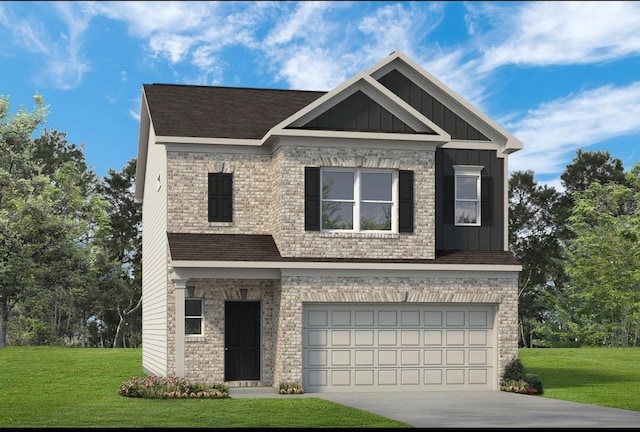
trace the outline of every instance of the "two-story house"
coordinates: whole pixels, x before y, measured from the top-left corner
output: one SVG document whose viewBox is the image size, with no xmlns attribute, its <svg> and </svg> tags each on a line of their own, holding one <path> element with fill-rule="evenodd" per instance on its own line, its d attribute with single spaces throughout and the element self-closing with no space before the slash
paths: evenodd
<svg viewBox="0 0 640 432">
<path fill-rule="evenodd" d="M 517 279 L 521 267 L 508 250 L 508 155 L 522 147 L 520 142 L 401 52 L 396 52 L 328 92 L 156 84 L 143 85 L 135 198 L 142 205 L 143 367 L 147 374 L 186 377 L 194 381 L 239 386 L 274 386 L 284 382 L 301 382 L 306 392 L 361 391 L 496 390 L 505 364 L 517 355 Z"/>
</svg>

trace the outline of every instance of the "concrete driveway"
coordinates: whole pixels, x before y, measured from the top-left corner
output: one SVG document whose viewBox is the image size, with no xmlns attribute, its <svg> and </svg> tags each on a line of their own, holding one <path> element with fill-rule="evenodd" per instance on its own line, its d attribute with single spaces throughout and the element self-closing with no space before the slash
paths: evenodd
<svg viewBox="0 0 640 432">
<path fill-rule="evenodd" d="M 640 412 L 631 411 L 556 400 L 536 396 L 511 393 L 499 391 L 473 392 L 399 392 L 377 393 L 306 393 L 302 395 L 279 395 L 275 388 L 261 389 L 242 388 L 229 390 L 231 398 L 254 397 L 317 397 L 370 412 L 421 428 L 627 428 L 640 428 Z"/>
</svg>

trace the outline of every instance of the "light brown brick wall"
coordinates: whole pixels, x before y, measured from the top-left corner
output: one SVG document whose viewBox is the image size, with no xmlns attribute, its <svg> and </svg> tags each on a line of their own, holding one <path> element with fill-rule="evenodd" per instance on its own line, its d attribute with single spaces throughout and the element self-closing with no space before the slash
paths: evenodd
<svg viewBox="0 0 640 432">
<path fill-rule="evenodd" d="M 382 277 L 285 277 L 281 280 L 191 279 L 188 284 L 196 287 L 196 296 L 205 296 L 205 334 L 201 337 L 187 337 L 185 341 L 185 376 L 198 382 L 219 383 L 224 381 L 224 300 L 240 299 L 239 288 L 248 288 L 247 299 L 261 301 L 262 325 L 261 344 L 262 360 L 262 373 L 259 385 L 277 386 L 281 381 L 302 381 L 302 305 L 307 302 L 356 303 L 369 302 L 376 303 L 399 302 L 403 292 L 409 291 L 408 303 L 480 303 L 497 305 L 498 377 L 502 374 L 505 364 L 517 354 L 517 278 L 472 278 L 466 277 L 436 278 Z M 170 335 L 174 332 L 175 318 L 175 308 L 170 304 Z M 175 357 L 171 355 L 171 367 L 175 367 Z M 171 337 L 170 350 L 174 347 L 174 341 Z"/>
</svg>

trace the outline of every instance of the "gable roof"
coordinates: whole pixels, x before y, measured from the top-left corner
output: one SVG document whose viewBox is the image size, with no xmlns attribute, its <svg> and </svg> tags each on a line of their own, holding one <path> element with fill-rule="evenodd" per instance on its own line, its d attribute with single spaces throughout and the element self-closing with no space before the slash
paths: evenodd
<svg viewBox="0 0 640 432">
<path fill-rule="evenodd" d="M 394 50 L 389 56 L 370 68 L 354 76 L 329 92 L 163 84 L 144 84 L 141 111 L 135 193 L 135 202 L 142 203 L 150 132 L 153 127 L 157 143 L 166 144 L 177 143 L 264 146 L 280 137 L 358 138 L 372 140 L 392 140 L 433 148 L 437 146 L 468 148 L 470 140 L 476 145 L 498 150 L 498 156 L 502 157 L 522 148 L 521 142 L 402 53 Z M 430 100 L 431 109 L 411 100 L 416 95 L 421 99 Z M 336 122 L 334 114 L 344 112 L 345 108 L 352 110 L 346 117 Z M 416 88 L 409 97 L 401 92 L 410 87 Z M 400 72 L 399 77 L 386 79 L 393 70 Z M 378 114 L 379 119 L 371 121 Z"/>
</svg>

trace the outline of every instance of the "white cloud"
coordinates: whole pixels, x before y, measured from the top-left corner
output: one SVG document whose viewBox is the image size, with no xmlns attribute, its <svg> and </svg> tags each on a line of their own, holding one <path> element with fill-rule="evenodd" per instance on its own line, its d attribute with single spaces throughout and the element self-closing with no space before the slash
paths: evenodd
<svg viewBox="0 0 640 432">
<path fill-rule="evenodd" d="M 160 33 L 152 35 L 149 41 L 149 47 L 151 50 L 153 56 L 159 56 L 164 58 L 172 64 L 180 63 L 186 58 L 190 49 L 195 43 L 195 41 L 193 37 L 167 33 Z"/>
<path fill-rule="evenodd" d="M 210 2 L 190 1 L 186 2 L 176 1 L 165 2 L 161 1 L 127 1 L 123 2 L 117 1 L 98 2 L 85 2 L 85 9 L 93 14 L 99 14 L 111 19 L 126 22 L 129 33 L 139 38 L 148 38 L 157 33 L 167 33 L 170 29 L 171 33 L 180 33 L 200 28 L 210 17 L 215 15 L 219 2 Z"/>
<path fill-rule="evenodd" d="M 485 41 L 483 70 L 489 70 L 508 64 L 517 64 L 535 66 L 542 66 L 554 64 L 584 64 L 617 59 L 627 56 L 640 54 L 640 2 L 582 2 L 560 1 L 558 2 L 534 2 L 524 3 L 522 7 L 497 7 L 491 4 L 469 7 L 469 15 L 474 17 L 468 28 L 475 29 L 481 19 L 488 19 L 495 23 L 495 29 L 479 37 Z"/>
<path fill-rule="evenodd" d="M 552 174 L 563 171 L 567 163 L 570 163 L 577 149 L 615 138 L 640 132 L 640 81 L 625 87 L 604 86 L 544 104 L 528 112 L 526 117 L 505 126 L 524 143 L 524 147 L 510 158 L 510 171 L 531 169 L 537 174 Z"/>
</svg>

